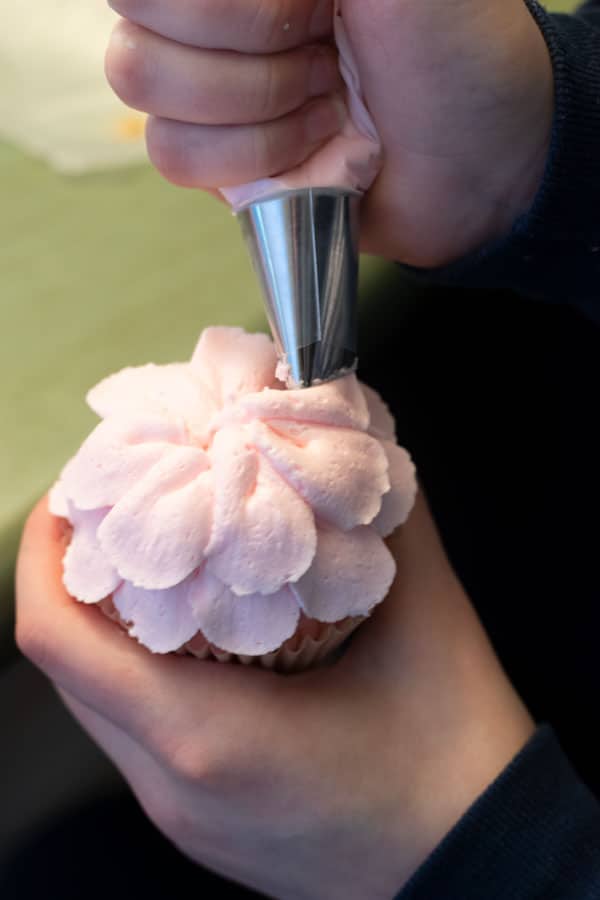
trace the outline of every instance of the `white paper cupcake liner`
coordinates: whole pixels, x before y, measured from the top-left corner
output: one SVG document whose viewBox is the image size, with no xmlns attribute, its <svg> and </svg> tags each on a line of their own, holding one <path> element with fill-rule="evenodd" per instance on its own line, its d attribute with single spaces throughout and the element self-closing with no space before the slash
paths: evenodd
<svg viewBox="0 0 600 900">
<path fill-rule="evenodd" d="M 322 623 L 315 620 L 303 618 L 294 634 L 279 648 L 271 653 L 254 656 L 236 654 L 225 651 L 209 643 L 200 631 L 189 641 L 175 652 L 181 654 L 188 654 L 202 660 L 210 659 L 222 663 L 239 663 L 243 665 L 252 665 L 275 671 L 287 673 L 299 672 L 316 666 L 330 657 L 364 620 L 364 617 L 356 617 L 333 623 Z M 97 604 L 104 614 L 127 631 L 127 623 L 122 620 L 113 603 L 110 596 Z"/>
</svg>

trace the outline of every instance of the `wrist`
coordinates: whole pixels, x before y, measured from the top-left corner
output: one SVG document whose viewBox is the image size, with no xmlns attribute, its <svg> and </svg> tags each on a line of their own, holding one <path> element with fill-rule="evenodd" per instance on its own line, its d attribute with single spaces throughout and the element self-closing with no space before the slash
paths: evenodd
<svg viewBox="0 0 600 900">
<path fill-rule="evenodd" d="M 411 788 L 401 804 L 389 802 L 386 830 L 390 871 L 402 859 L 402 870 L 397 889 L 401 888 L 523 748 L 535 731 L 535 723 L 502 668 L 478 622 L 461 626 L 460 606 L 457 601 L 453 607 L 453 614 L 458 623 L 458 635 L 454 634 L 454 624 L 446 623 L 444 630 L 446 642 L 445 685 L 432 676 L 431 693 L 422 695 L 423 714 L 413 721 L 412 735 L 397 735 L 405 746 L 405 753 L 412 761 L 408 775 L 406 771 L 398 773 L 403 782 L 410 781 Z M 386 797 L 393 799 L 394 769 L 388 772 Z M 436 669 L 435 659 L 428 659 L 429 668 Z"/>
<path fill-rule="evenodd" d="M 470 721 L 460 727 L 455 737 L 449 736 L 443 741 L 444 751 L 430 772 L 427 781 L 418 788 L 421 798 L 416 808 L 423 813 L 415 823 L 412 865 L 408 877 L 412 876 L 473 805 L 497 779 L 528 742 L 535 731 L 535 723 L 505 676 L 496 682 L 494 691 L 485 698 L 482 691 L 482 709 L 471 709 L 468 714 Z"/>
</svg>

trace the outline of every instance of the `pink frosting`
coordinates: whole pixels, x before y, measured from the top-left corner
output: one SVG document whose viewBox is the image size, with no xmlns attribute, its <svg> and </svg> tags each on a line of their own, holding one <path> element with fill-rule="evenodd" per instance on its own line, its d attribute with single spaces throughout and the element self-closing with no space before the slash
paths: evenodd
<svg viewBox="0 0 600 900">
<path fill-rule="evenodd" d="M 330 187 L 361 192 L 368 190 L 378 173 L 382 162 L 381 144 L 377 131 L 363 99 L 357 67 L 349 38 L 343 21 L 339 0 L 334 5 L 334 31 L 339 57 L 339 65 L 346 87 L 345 97 L 347 116 L 341 132 L 328 141 L 302 164 L 290 171 L 241 186 L 222 188 L 221 192 L 235 211 L 252 202 L 263 200 L 282 191 L 312 187 Z"/>
<path fill-rule="evenodd" d="M 325 623 L 366 615 L 385 597 L 395 574 L 395 563 L 382 538 L 408 517 L 416 492 L 415 469 L 406 451 L 395 443 L 393 419 L 379 397 L 352 375 L 306 390 L 286 390 L 274 377 L 277 361 L 273 343 L 265 336 L 227 327 L 204 330 L 190 363 L 128 368 L 105 379 L 88 393 L 88 404 L 103 419 L 64 468 L 51 493 L 50 510 L 73 524 L 72 539 L 63 559 L 65 587 L 81 602 L 96 603 L 109 595 L 132 636 L 156 653 L 176 650 L 201 631 L 209 642 L 233 654 L 259 655 L 276 649 L 295 632 L 301 613 Z"/>
</svg>

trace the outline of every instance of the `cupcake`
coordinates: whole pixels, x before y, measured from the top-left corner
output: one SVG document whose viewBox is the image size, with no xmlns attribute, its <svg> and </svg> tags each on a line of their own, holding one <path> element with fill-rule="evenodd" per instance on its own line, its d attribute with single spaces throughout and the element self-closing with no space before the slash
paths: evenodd
<svg viewBox="0 0 600 900">
<path fill-rule="evenodd" d="M 393 418 L 377 394 L 351 375 L 310 389 L 288 390 L 276 378 L 277 357 L 270 338 L 232 328 L 205 329 L 189 362 L 128 368 L 106 378 L 90 391 L 86 401 L 102 420 L 64 468 L 50 495 L 50 512 L 67 520 L 70 538 L 63 560 L 64 587 L 77 601 L 97 605 L 153 653 L 188 652 L 201 658 L 252 663 L 289 672 L 307 668 L 331 654 L 385 597 L 395 576 L 395 562 L 383 539 L 409 516 L 416 492 L 415 470 L 408 453 L 395 442 Z"/>
</svg>

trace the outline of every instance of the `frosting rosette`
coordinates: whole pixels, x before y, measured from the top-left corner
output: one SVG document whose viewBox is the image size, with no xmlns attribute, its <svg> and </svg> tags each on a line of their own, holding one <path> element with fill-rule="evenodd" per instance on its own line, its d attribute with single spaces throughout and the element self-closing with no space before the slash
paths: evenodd
<svg viewBox="0 0 600 900">
<path fill-rule="evenodd" d="M 395 575 L 395 563 L 383 539 L 408 517 L 416 492 L 414 467 L 407 452 L 396 444 L 393 419 L 376 393 L 359 383 L 354 375 L 305 390 L 287 390 L 274 378 L 277 361 L 273 344 L 267 336 L 217 326 L 203 331 L 190 362 L 127 368 L 103 380 L 88 393 L 87 402 L 102 419 L 63 470 L 50 495 L 50 511 L 69 520 L 73 531 L 63 562 L 65 588 L 79 601 L 94 604 L 109 598 L 131 635 L 155 653 L 177 651 L 200 632 L 209 643 L 229 653 L 256 656 L 274 651 L 295 633 L 301 617 L 329 623 L 367 615 L 385 597 Z"/>
</svg>

